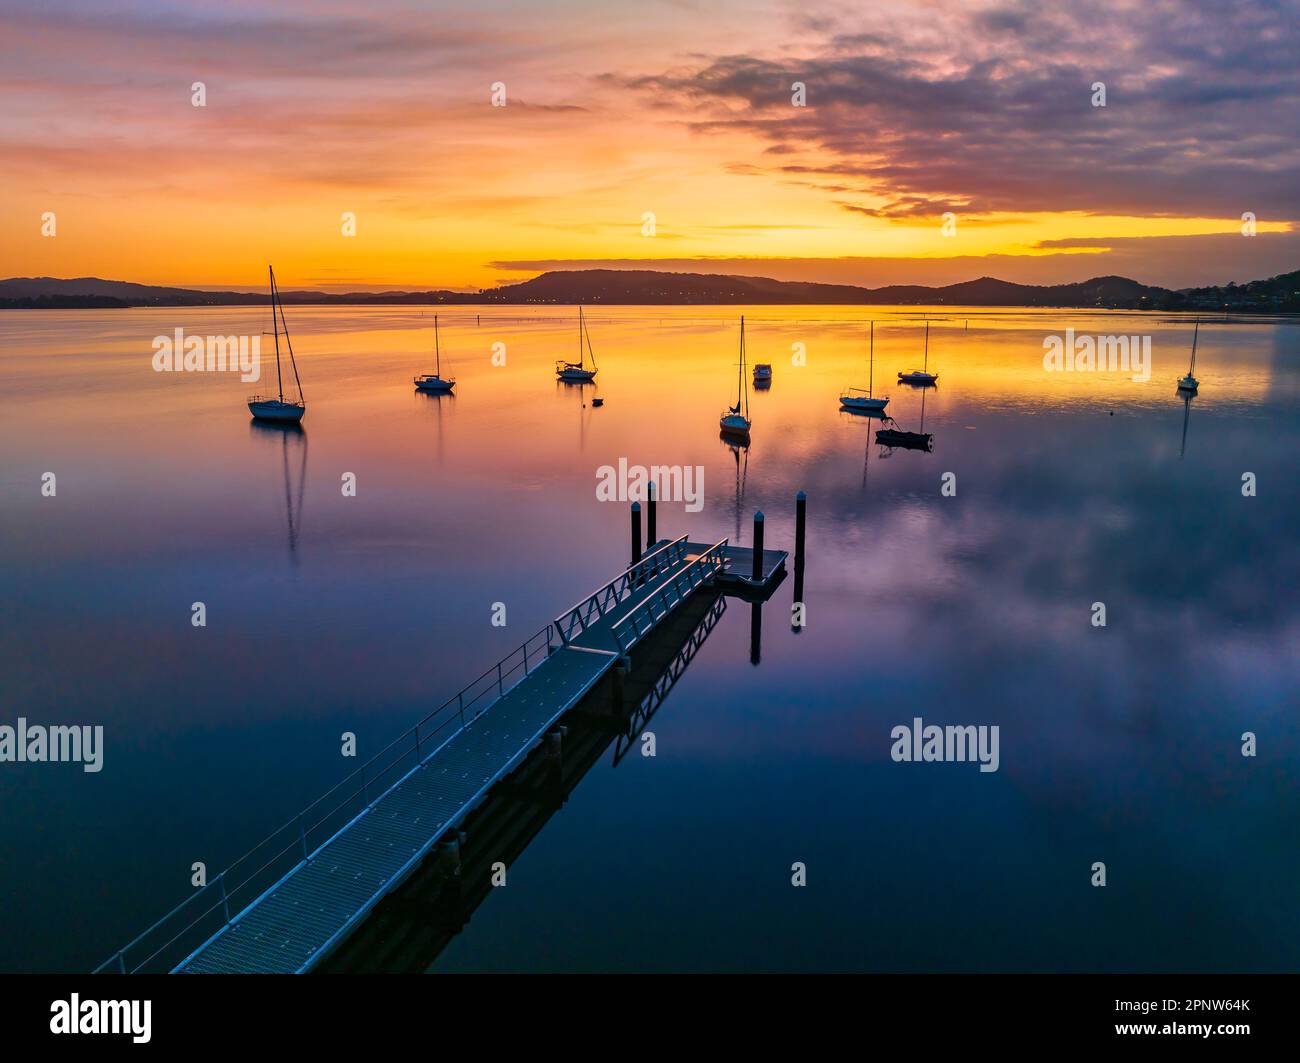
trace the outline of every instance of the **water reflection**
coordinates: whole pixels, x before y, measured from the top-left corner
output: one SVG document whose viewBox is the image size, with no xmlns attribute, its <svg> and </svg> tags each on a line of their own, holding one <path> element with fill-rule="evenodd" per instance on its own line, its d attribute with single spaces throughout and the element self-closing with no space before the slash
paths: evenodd
<svg viewBox="0 0 1300 1063">
<path fill-rule="evenodd" d="M 323 973 L 418 972 L 433 969 L 444 950 L 462 932 L 479 906 L 493 893 L 494 870 L 501 865 L 511 869 L 569 799 L 576 787 L 612 746 L 610 768 L 618 768 L 630 754 L 641 750 L 649 726 L 727 611 L 727 597 L 717 592 L 700 592 L 674 612 L 634 651 L 631 670 L 620 684 L 607 679 L 564 717 L 561 723 L 509 778 L 494 788 L 458 831 L 402 885 L 379 904 L 367 921 L 322 964 Z"/>
<path fill-rule="evenodd" d="M 584 390 L 553 392 L 554 336 L 571 328 L 562 309 L 484 310 L 480 341 L 509 343 L 509 368 L 467 358 L 456 398 L 407 397 L 428 324 L 406 308 L 299 308 L 295 348 L 313 385 L 313 522 L 302 528 L 307 437 L 249 429 L 239 380 L 151 372 L 150 337 L 176 326 L 207 336 L 257 331 L 257 312 L 239 307 L 0 315 L 0 386 L 10 401 L 0 427 L 4 600 L 0 638 L 10 717 L 57 719 L 90 704 L 110 743 L 103 774 L 0 772 L 0 851 L 37 856 L 0 864 L 0 891 L 14 916 L 0 942 L 0 968 L 88 967 L 177 902 L 178 867 L 221 865 L 339 780 L 338 733 L 376 750 L 508 647 L 626 563 L 627 511 L 594 500 L 591 459 L 705 466 L 705 510 L 660 503 L 660 535 L 739 541 L 762 507 L 770 546 L 790 546 L 790 499 L 801 488 L 810 496 L 807 572 L 796 566 L 792 604 L 813 599 L 807 626 L 724 617 L 656 720 L 672 743 L 650 771 L 590 772 L 559 820 L 528 847 L 530 879 L 511 880 L 448 963 L 483 969 L 725 969 L 761 939 L 770 968 L 949 969 L 965 960 L 993 970 L 1293 966 L 1300 920 L 1286 891 L 1300 875 L 1291 822 L 1300 738 L 1288 714 L 1300 681 L 1298 521 L 1294 455 L 1300 448 L 1300 328 L 1256 319 L 1219 325 L 1197 408 L 1214 422 L 1213 446 L 1190 445 L 1190 403 L 1178 428 L 1168 391 L 1185 366 L 1194 322 L 1177 316 L 971 310 L 942 332 L 943 389 L 896 390 L 891 403 L 904 428 L 935 433 L 943 462 L 876 449 L 873 420 L 836 413 L 842 383 L 861 368 L 864 310 L 768 307 L 746 317 L 760 350 L 806 341 L 815 357 L 763 396 L 761 451 L 717 442 L 716 396 L 735 386 L 735 366 L 701 354 L 734 337 L 733 309 L 600 308 L 604 409 L 595 423 Z M 935 723 L 1000 723 L 1005 757 L 996 776 L 900 770 L 888 760 L 888 728 L 913 707 Z M 1044 373 L 1042 337 L 1071 326 L 1081 334 L 1153 333 L 1151 382 L 1116 373 Z M 1083 853 L 1105 852 L 1124 867 L 1124 895 L 1071 910 L 1080 933 L 1060 940 L 1062 906 Z M 771 838 L 799 839 L 822 869 L 817 906 L 773 888 Z M 584 912 L 582 934 L 538 940 L 535 927 L 562 923 L 583 894 L 564 869 L 599 851 L 603 908 Z M 920 329 L 876 328 L 876 376 L 917 366 Z M 247 594 L 285 574 L 284 538 L 266 535 L 268 499 L 288 526 L 294 595 Z M 176 606 L 199 599 L 221 620 L 196 638 Z M 1247 762 L 1229 740 L 1248 728 L 1269 734 L 1268 755 Z M 941 894 L 923 929 L 882 916 Z M 100 882 L 96 912 L 72 925 L 88 866 Z M 878 322 L 916 319 L 915 308 L 871 308 Z M 154 822 L 158 807 L 169 811 L 149 833 L 123 837 L 121 823 Z M 1106 601 L 1111 626 L 1092 630 L 1087 605 Z M 341 471 L 359 472 L 358 498 L 339 498 Z M 58 499 L 34 490 L 44 470 L 58 471 Z M 760 668 L 745 667 L 756 626 L 764 637 Z M 508 629 L 486 622 L 495 601 L 509 604 Z M 939 469 L 958 475 L 958 496 L 941 496 Z M 747 890 L 743 911 L 713 882 Z M 1245 470 L 1258 476 L 1258 497 L 1240 495 Z M 1240 934 L 1239 912 L 1255 912 L 1252 934 Z"/>
<path fill-rule="evenodd" d="M 298 565 L 298 538 L 300 533 L 306 480 L 308 448 L 306 430 L 298 423 L 280 424 L 250 419 L 249 424 L 251 436 L 274 443 L 278 440 L 280 449 L 289 556 L 294 565 Z M 291 471 L 291 464 L 297 472 Z"/>
<path fill-rule="evenodd" d="M 428 405 L 435 418 L 436 453 L 437 465 L 443 465 L 445 444 L 444 437 L 445 423 L 458 400 L 454 391 L 439 392 L 417 389 L 412 392 L 416 402 Z"/>
<path fill-rule="evenodd" d="M 733 498 L 734 528 L 731 541 L 734 546 L 742 543 L 742 516 L 746 486 L 748 477 L 749 451 L 749 442 L 739 442 L 733 437 L 724 432 L 718 436 L 732 456 L 734 464 L 734 485 Z"/>
</svg>

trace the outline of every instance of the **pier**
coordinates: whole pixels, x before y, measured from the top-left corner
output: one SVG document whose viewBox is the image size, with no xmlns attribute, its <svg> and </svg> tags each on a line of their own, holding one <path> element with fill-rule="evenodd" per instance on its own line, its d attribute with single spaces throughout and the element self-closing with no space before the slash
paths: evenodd
<svg viewBox="0 0 1300 1063">
<path fill-rule="evenodd" d="M 497 785 L 518 769 L 607 674 L 618 689 L 635 648 L 701 588 L 748 597 L 768 594 L 784 579 L 786 552 L 762 549 L 762 514 L 755 515 L 755 549 L 692 541 L 688 537 L 652 542 L 641 555 L 639 506 L 633 506 L 633 562 L 620 574 L 570 608 L 431 713 L 98 967 L 95 973 L 302 973 L 314 969 L 437 849 L 456 844 L 459 828 Z M 647 529 L 654 535 L 654 500 Z"/>
</svg>

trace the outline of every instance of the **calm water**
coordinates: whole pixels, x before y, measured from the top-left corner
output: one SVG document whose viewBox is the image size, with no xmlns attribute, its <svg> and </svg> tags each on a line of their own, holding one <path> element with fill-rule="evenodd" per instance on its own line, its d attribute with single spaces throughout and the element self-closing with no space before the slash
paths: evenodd
<svg viewBox="0 0 1300 1063">
<path fill-rule="evenodd" d="M 627 506 L 595 500 L 596 468 L 619 462 L 705 466 L 704 511 L 661 505 L 660 532 L 749 542 L 752 511 L 766 511 L 769 545 L 790 546 L 795 491 L 809 492 L 808 629 L 790 631 L 791 579 L 765 608 L 761 664 L 750 664 L 750 607 L 734 602 L 653 722 L 659 756 L 598 763 L 435 965 L 434 970 L 988 970 L 1297 969 L 1300 955 L 1297 703 L 1300 325 L 1216 323 L 1201 329 L 1200 394 L 1188 410 L 1175 394 L 1192 336 L 1187 319 L 1076 312 L 935 311 L 929 359 L 941 386 L 923 394 L 888 382 L 920 363 L 920 310 L 876 310 L 876 383 L 901 427 L 935 433 L 934 453 L 879 451 L 872 422 L 837 412 L 838 389 L 866 383 L 864 311 L 817 307 L 750 310 L 750 359 L 775 364 L 772 390 L 752 395 L 753 445 L 737 453 L 718 440 L 717 415 L 735 393 L 736 311 L 598 308 L 590 317 L 603 409 L 554 382 L 551 362 L 577 350 L 568 308 L 444 313 L 444 369 L 459 377 L 454 399 L 413 394 L 409 377 L 431 369 L 431 319 L 412 309 L 288 308 L 309 408 L 301 436 L 250 426 L 238 377 L 151 371 L 154 335 L 260 333 L 267 315 L 240 308 L 0 315 L 3 702 L 0 720 L 104 725 L 104 771 L 88 775 L 73 765 L 0 764 L 0 969 L 88 969 L 186 895 L 194 860 L 215 872 L 343 775 L 339 734 L 355 731 L 364 758 L 627 562 Z M 999 725 L 1001 768 L 891 762 L 889 730 L 917 715 L 929 723 Z M 1044 373 L 1042 337 L 1070 325 L 1080 332 L 1153 335 L 1153 375 Z M 1107 888 L 1089 886 L 1093 861 L 1107 863 Z M 1242 758 L 1240 735 L 1257 733 L 1259 756 Z M 791 888 L 792 862 L 807 864 L 808 887 Z M 194 601 L 207 603 L 207 628 L 190 625 Z M 493 602 L 507 604 L 507 627 L 490 625 Z M 1094 601 L 1107 604 L 1107 627 L 1090 625 Z M 1256 473 L 1258 497 L 1242 498 L 1244 471 Z M 57 497 L 41 497 L 44 472 L 57 474 Z M 940 496 L 943 473 L 956 473 L 957 496 Z M 506 343 L 506 367 L 489 362 L 494 342 Z M 357 475 L 356 498 L 339 490 L 345 472 Z"/>
</svg>

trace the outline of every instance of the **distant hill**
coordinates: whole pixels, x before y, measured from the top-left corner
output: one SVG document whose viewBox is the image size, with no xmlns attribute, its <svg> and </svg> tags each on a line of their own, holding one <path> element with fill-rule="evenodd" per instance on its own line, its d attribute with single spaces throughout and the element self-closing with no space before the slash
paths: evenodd
<svg viewBox="0 0 1300 1063">
<path fill-rule="evenodd" d="M 1120 306 L 1137 307 L 1164 299 L 1174 293 L 1121 277 L 1102 277 L 1075 284 L 1051 286 L 1020 285 L 987 277 L 942 287 L 898 285 L 872 289 L 848 285 L 779 281 L 766 278 L 648 271 L 598 269 L 548 272 L 530 280 L 484 292 L 488 301 L 507 303 L 539 303 L 603 302 L 613 304 L 908 304 L 986 306 Z"/>
<path fill-rule="evenodd" d="M 1125 309 L 1200 309 L 1273 312 L 1300 312 L 1300 271 L 1248 284 L 1174 291 L 1115 276 L 1099 277 L 1073 284 L 1039 286 L 1018 284 L 987 277 L 945 286 L 894 285 L 873 289 L 858 286 L 775 280 L 770 278 L 638 270 L 595 269 L 545 272 L 529 280 L 469 294 L 443 290 L 332 294 L 315 291 L 286 291 L 281 294 L 286 305 L 440 305 L 603 304 L 622 305 L 869 305 L 892 304 L 1033 307 L 1099 307 Z M 32 309 L 94 307 L 263 305 L 267 292 L 215 292 L 145 285 L 90 277 L 71 279 L 41 277 L 0 280 L 0 308 Z"/>
<path fill-rule="evenodd" d="M 1300 311 L 1300 270 L 1263 280 L 1252 281 L 1242 285 L 1231 283 L 1223 287 L 1216 286 L 1183 290 L 1177 293 L 1186 309 L 1222 310 L 1295 313 Z"/>
<path fill-rule="evenodd" d="M 184 306 L 264 305 L 268 297 L 266 291 L 247 292 L 215 291 L 155 286 L 90 277 L 69 279 L 39 277 L 35 278 L 16 278 L 0 281 L 0 308 L 29 308 L 91 306 Z M 285 291 L 280 293 L 285 303 L 301 305 L 360 304 L 428 304 L 453 301 L 483 302 L 480 296 L 444 291 L 327 294 L 319 291 Z"/>
</svg>

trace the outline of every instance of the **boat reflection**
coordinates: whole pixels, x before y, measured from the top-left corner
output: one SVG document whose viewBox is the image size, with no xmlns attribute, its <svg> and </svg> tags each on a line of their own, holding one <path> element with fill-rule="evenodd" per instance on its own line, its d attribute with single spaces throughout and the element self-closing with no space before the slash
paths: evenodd
<svg viewBox="0 0 1300 1063">
<path fill-rule="evenodd" d="M 1184 414 L 1180 452 L 1180 459 L 1185 456 L 1187 438 L 1190 415 L 1190 408 L 1194 395 L 1180 390 L 1180 397 L 1182 398 L 1184 406 Z"/>
<path fill-rule="evenodd" d="M 274 443 L 278 435 L 280 444 L 289 552 L 291 562 L 296 566 L 298 562 L 297 549 L 301 523 L 307 466 L 307 435 L 301 424 L 294 422 L 279 423 L 256 420 L 249 420 L 251 437 Z M 291 465 L 297 465 L 296 490 Z M 290 450 L 294 451 L 294 460 L 290 454 Z"/>
<path fill-rule="evenodd" d="M 747 441 L 742 442 L 724 431 L 720 433 L 719 438 L 732 453 L 735 463 L 734 509 L 735 527 L 733 543 L 739 545 L 742 540 L 742 524 L 741 517 L 747 479 L 749 445 Z"/>
</svg>

